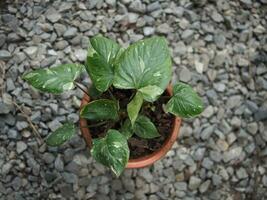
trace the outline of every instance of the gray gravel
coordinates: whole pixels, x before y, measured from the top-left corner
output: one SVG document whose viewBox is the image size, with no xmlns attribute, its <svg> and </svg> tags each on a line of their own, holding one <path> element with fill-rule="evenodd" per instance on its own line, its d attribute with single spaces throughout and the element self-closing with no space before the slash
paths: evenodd
<svg viewBox="0 0 267 200">
<path fill-rule="evenodd" d="M 0 3 L 0 150 L 0 199 L 129 199 L 152 200 L 167 199 L 184 200 L 207 199 L 212 200 L 253 199 L 262 200 L 267 199 L 267 68 L 267 0 L 254 1 L 250 0 L 230 1 L 225 0 L 177 1 L 131 0 L 49 1 L 34 0 L 22 1 L 9 1 Z M 88 45 L 88 38 L 99 33 L 116 40 L 125 47 L 130 43 L 150 35 L 161 35 L 167 37 L 173 55 L 174 81 L 179 80 L 191 84 L 203 98 L 206 110 L 199 117 L 183 121 L 179 138 L 165 158 L 148 168 L 127 170 L 117 179 L 104 167 L 91 158 L 85 144 L 79 133 L 69 142 L 58 148 L 52 148 L 37 142 L 30 125 L 18 109 L 12 104 L 11 100 L 15 101 L 31 119 L 43 139 L 66 120 L 77 122 L 78 118 L 77 112 L 79 108 L 82 92 L 75 90 L 56 96 L 40 93 L 21 80 L 21 75 L 28 70 L 72 62 L 82 62 L 86 56 Z M 81 81 L 87 85 L 92 82 L 84 76 Z"/>
</svg>

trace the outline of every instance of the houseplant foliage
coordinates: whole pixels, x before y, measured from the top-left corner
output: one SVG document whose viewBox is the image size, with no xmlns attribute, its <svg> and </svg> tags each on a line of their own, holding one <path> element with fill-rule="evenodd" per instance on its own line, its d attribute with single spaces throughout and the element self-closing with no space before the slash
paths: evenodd
<svg viewBox="0 0 267 200">
<path fill-rule="evenodd" d="M 80 87 L 76 80 L 85 69 L 90 77 L 93 83 L 89 91 L 90 96 L 95 98 L 80 110 L 80 117 L 88 120 L 97 126 L 106 122 L 120 122 L 121 126 L 117 131 L 113 127 L 107 131 L 104 136 L 94 139 L 91 151 L 92 156 L 99 162 L 108 167 L 118 176 L 119 176 L 127 164 L 130 154 L 127 140 L 135 134 L 139 137 L 146 139 L 154 138 L 160 136 L 157 128 L 150 119 L 146 116 L 138 114 L 145 102 L 153 103 L 162 95 L 170 81 L 172 68 L 170 55 L 166 40 L 162 37 L 153 37 L 136 42 L 125 49 L 115 42 L 107 38 L 100 36 L 96 36 L 90 39 L 90 46 L 88 50 L 88 55 L 84 65 L 78 64 L 66 64 L 46 69 L 40 69 L 26 73 L 23 77 L 28 83 L 41 91 L 57 94 L 73 89 L 75 85 Z M 203 109 L 203 105 L 201 99 L 190 86 L 178 81 L 173 88 L 173 95 L 169 100 L 166 105 L 163 105 L 165 111 L 184 118 L 193 117 L 201 113 Z M 56 146 L 63 143 L 72 136 L 75 132 L 74 124 L 68 122 L 54 132 L 50 134 L 46 140 L 47 144 L 51 146 Z M 120 109 L 120 102 L 112 95 L 111 88 L 134 91 L 127 105 L 126 111 Z M 110 92 L 110 98 L 106 99 L 98 99 L 105 92 Z M 120 117 L 127 112 L 127 119 L 125 120 Z"/>
</svg>

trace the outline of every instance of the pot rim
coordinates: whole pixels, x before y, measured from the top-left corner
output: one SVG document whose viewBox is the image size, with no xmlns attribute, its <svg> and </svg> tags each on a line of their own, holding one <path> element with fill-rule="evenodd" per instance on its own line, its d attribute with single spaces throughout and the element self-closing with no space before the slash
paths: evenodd
<svg viewBox="0 0 267 200">
<path fill-rule="evenodd" d="M 179 130 L 181 125 L 181 118 L 177 117 L 174 117 L 173 121 L 172 130 L 171 132 L 165 140 L 163 144 L 159 149 L 148 155 L 143 156 L 139 158 L 131 159 L 130 158 L 128 162 L 126 168 L 141 168 L 146 167 L 153 164 L 155 162 L 159 160 L 166 155 L 166 153 L 170 150 L 177 138 L 179 134 Z M 85 127 L 87 126 L 87 120 L 82 118 L 79 119 L 80 128 L 82 135 L 85 140 L 88 147 L 91 148 L 92 146 L 92 139 L 89 128 Z M 84 94 L 80 107 L 80 109 L 86 104 L 90 101 L 90 97 L 86 94 Z M 166 90 L 171 97 L 172 94 L 172 86 L 169 84 Z"/>
</svg>

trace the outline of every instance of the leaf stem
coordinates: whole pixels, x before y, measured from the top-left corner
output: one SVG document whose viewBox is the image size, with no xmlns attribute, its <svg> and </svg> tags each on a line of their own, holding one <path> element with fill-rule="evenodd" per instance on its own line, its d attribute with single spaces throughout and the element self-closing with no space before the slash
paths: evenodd
<svg viewBox="0 0 267 200">
<path fill-rule="evenodd" d="M 84 89 L 82 88 L 78 82 L 74 81 L 75 86 L 77 87 L 82 91 L 89 97 L 90 96 L 88 92 Z"/>
<path fill-rule="evenodd" d="M 93 124 L 83 127 L 81 128 L 91 128 L 95 127 L 106 124 L 107 122 L 108 124 L 108 121 L 104 121 L 102 122 L 101 122 Z"/>
<path fill-rule="evenodd" d="M 109 87 L 108 92 L 110 96 L 111 96 L 112 100 L 116 101 L 116 99 L 112 93 Z"/>
</svg>

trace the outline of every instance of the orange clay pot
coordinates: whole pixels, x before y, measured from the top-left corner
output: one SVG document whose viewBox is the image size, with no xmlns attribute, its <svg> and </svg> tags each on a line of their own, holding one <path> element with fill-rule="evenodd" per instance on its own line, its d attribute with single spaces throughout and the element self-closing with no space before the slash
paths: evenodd
<svg viewBox="0 0 267 200">
<path fill-rule="evenodd" d="M 141 168 L 146 167 L 161 159 L 169 151 L 176 140 L 178 136 L 181 123 L 181 118 L 175 117 L 173 120 L 172 125 L 173 127 L 171 133 L 169 134 L 161 148 L 154 152 L 148 155 L 140 157 L 140 158 L 133 159 L 129 159 L 128 163 L 126 167 L 127 168 Z M 79 122 L 82 135 L 86 142 L 86 143 L 90 149 L 92 146 L 92 136 L 91 136 L 89 128 L 86 128 L 87 124 L 87 120 L 85 119 L 80 118 Z M 82 100 L 81 104 L 80 109 L 89 102 L 90 102 L 90 97 L 89 97 L 85 94 Z M 169 85 L 166 90 L 171 97 L 172 93 L 172 87 L 173 86 Z"/>
</svg>

